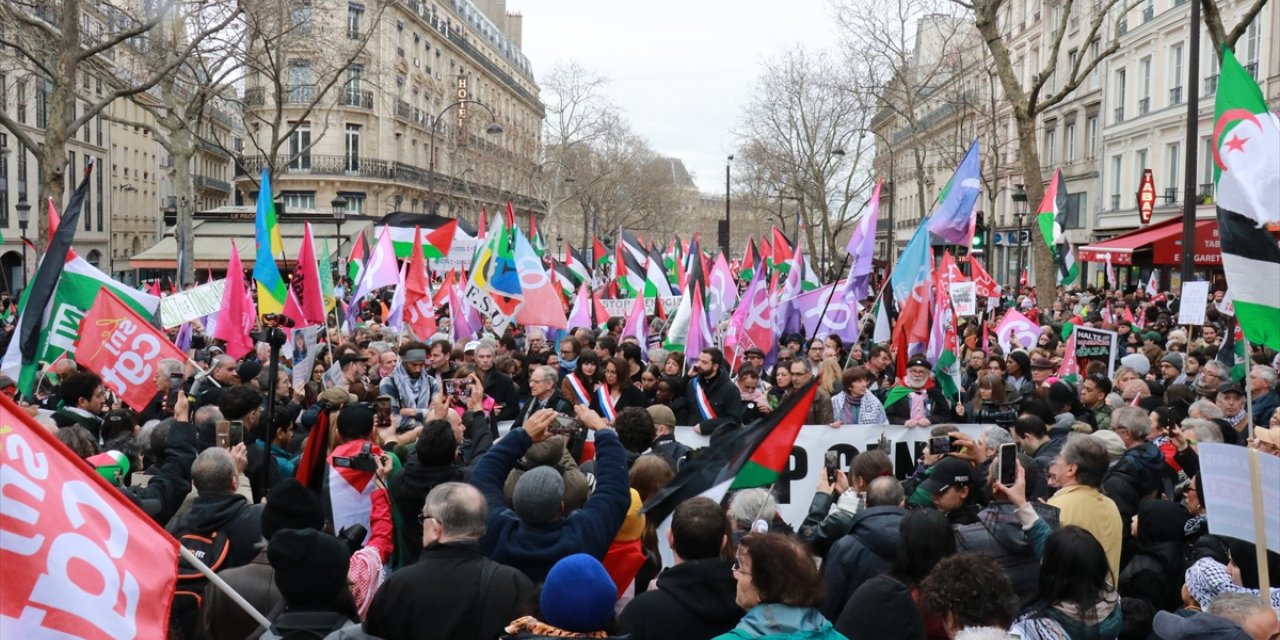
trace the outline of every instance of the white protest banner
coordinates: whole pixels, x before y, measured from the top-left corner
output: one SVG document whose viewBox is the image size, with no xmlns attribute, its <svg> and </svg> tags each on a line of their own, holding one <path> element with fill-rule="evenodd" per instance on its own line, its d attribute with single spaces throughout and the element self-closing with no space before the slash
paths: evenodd
<svg viewBox="0 0 1280 640">
<path fill-rule="evenodd" d="M 466 271 L 470 269 L 477 248 L 480 244 L 482 239 L 469 235 L 460 226 L 456 231 L 447 257 L 431 259 L 427 260 L 429 269 L 434 273 L 442 274 L 452 269 Z"/>
<path fill-rule="evenodd" d="M 165 330 L 217 312 L 220 308 L 226 281 L 221 279 L 160 299 L 160 310 L 162 325 Z"/>
<path fill-rule="evenodd" d="M 954 282 L 949 285 L 949 291 L 954 310 L 957 316 L 965 316 L 976 315 L 976 283 L 971 282 Z"/>
<path fill-rule="evenodd" d="M 1083 371 L 1089 361 L 1102 361 L 1106 363 L 1108 368 L 1107 375 L 1109 379 L 1114 373 L 1115 356 L 1118 349 L 1118 333 L 1106 330 L 1084 327 L 1077 327 L 1073 330 L 1076 341 L 1076 356 L 1079 361 L 1080 370 Z"/>
<path fill-rule="evenodd" d="M 610 317 L 625 317 L 631 308 L 632 299 L 607 299 L 603 298 L 599 301 Z M 665 296 L 661 298 L 663 307 L 669 314 L 673 314 L 683 296 Z M 658 298 L 648 297 L 645 300 L 646 315 L 651 315 L 655 314 L 655 303 Z"/>
<path fill-rule="evenodd" d="M 1231 316 L 1235 315 L 1234 311 L 1233 298 L 1230 290 L 1229 289 L 1224 292 L 1222 300 L 1216 304 L 1218 311 L 1223 314 Z"/>
<path fill-rule="evenodd" d="M 464 298 L 471 306 L 483 316 L 489 317 L 494 331 L 497 335 L 502 335 L 513 319 L 500 310 L 496 302 L 473 282 L 469 281 L 464 292 Z"/>
<path fill-rule="evenodd" d="M 1255 518 L 1262 518 L 1265 531 L 1265 547 L 1280 554 L 1280 510 L 1274 508 L 1280 501 L 1280 457 L 1255 453 L 1260 469 L 1260 486 L 1251 479 L 1250 460 L 1251 450 L 1228 444 L 1204 443 L 1198 447 L 1209 527 L 1216 535 L 1233 537 L 1255 543 L 1259 542 L 1255 526 Z M 1260 512 L 1255 510 L 1254 491 L 1261 491 L 1261 504 L 1273 506 Z"/>
<path fill-rule="evenodd" d="M 1204 325 L 1206 317 L 1206 309 L 1210 283 L 1206 281 L 1183 282 L 1179 303 L 1178 324 L 1185 325 Z"/>
</svg>

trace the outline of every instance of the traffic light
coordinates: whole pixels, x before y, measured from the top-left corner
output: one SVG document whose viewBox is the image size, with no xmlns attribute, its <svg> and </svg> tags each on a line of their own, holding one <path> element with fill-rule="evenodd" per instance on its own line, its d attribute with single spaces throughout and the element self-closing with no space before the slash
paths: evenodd
<svg viewBox="0 0 1280 640">
<path fill-rule="evenodd" d="M 974 234 L 972 239 L 970 252 L 975 255 L 982 255 L 985 251 L 987 228 L 984 222 L 983 212 L 978 211 Z"/>
</svg>

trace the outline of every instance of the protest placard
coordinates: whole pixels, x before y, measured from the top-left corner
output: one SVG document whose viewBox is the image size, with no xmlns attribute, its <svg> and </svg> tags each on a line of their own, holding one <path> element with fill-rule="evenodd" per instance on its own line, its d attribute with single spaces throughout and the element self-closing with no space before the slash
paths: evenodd
<svg viewBox="0 0 1280 640">
<path fill-rule="evenodd" d="M 1205 323 L 1207 303 L 1210 283 L 1206 281 L 1183 282 L 1179 303 L 1178 324 L 1199 326 Z"/>
<path fill-rule="evenodd" d="M 1239 446 L 1214 443 L 1199 444 L 1200 471 L 1205 493 L 1202 499 L 1206 506 L 1209 528 L 1215 535 L 1232 537 L 1256 543 L 1258 539 L 1255 518 L 1261 518 L 1264 531 L 1265 547 L 1280 554 L 1280 511 L 1273 507 L 1280 503 L 1280 458 L 1255 452 Z M 1250 469 L 1250 458 L 1256 456 L 1260 482 L 1255 482 Z M 1255 510 L 1255 492 L 1260 492 L 1261 504 L 1269 505 L 1273 508 Z"/>
<path fill-rule="evenodd" d="M 969 282 L 954 282 L 949 285 L 949 291 L 954 310 L 957 316 L 968 316 L 976 314 L 976 284 L 971 281 Z"/>
<path fill-rule="evenodd" d="M 165 297 L 160 300 L 160 307 L 162 326 L 167 329 L 217 312 L 220 307 L 226 282 L 224 278 L 179 293 Z"/>
<path fill-rule="evenodd" d="M 1080 371 L 1084 371 L 1089 361 L 1100 361 L 1107 363 L 1107 374 L 1108 378 L 1112 377 L 1114 372 L 1115 356 L 1118 349 L 1118 333 L 1111 331 L 1086 327 L 1076 327 L 1074 331 L 1076 342 L 1076 356 L 1079 362 Z"/>
</svg>

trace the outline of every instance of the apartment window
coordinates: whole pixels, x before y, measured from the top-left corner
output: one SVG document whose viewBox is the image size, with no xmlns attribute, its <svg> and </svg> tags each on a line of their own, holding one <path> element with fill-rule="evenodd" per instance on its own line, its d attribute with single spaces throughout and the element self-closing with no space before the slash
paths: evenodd
<svg viewBox="0 0 1280 640">
<path fill-rule="evenodd" d="M 1176 188 L 1171 185 L 1181 184 L 1179 180 L 1180 148 L 1180 143 L 1171 143 L 1166 146 L 1166 184 L 1171 186 L 1166 189 L 1166 194 L 1172 190 L 1176 195 Z M 1166 197 L 1166 202 L 1170 203 L 1176 201 L 1176 197 L 1172 198 Z"/>
<path fill-rule="evenodd" d="M 96 145 L 99 147 L 103 147 L 103 120 L 101 116 L 96 118 Z"/>
<path fill-rule="evenodd" d="M 316 193 L 313 191 L 284 191 L 281 195 L 286 211 L 315 210 L 316 206 Z"/>
<path fill-rule="evenodd" d="M 1123 155 L 1113 155 L 1111 163 L 1112 181 L 1111 190 L 1112 196 L 1111 210 L 1116 210 L 1120 209 L 1120 202 L 1123 191 L 1122 179 L 1123 159 Z"/>
<path fill-rule="evenodd" d="M 17 161 L 16 165 L 17 171 L 17 188 L 18 200 L 29 200 L 28 195 L 28 171 L 27 148 L 18 141 L 16 152 Z"/>
<path fill-rule="evenodd" d="M 1068 164 L 1074 162 L 1076 158 L 1076 149 L 1075 145 L 1076 131 L 1076 127 L 1075 122 L 1070 122 L 1064 126 L 1065 160 Z"/>
<path fill-rule="evenodd" d="M 1066 200 L 1066 210 L 1064 213 L 1064 229 L 1080 229 L 1084 227 L 1087 198 L 1087 192 L 1069 193 Z"/>
<path fill-rule="evenodd" d="M 310 35 L 312 27 L 312 8 L 309 1 L 304 0 L 294 5 L 291 10 L 291 24 L 295 33 L 301 35 Z"/>
<path fill-rule="evenodd" d="M 339 192 L 338 195 L 342 196 L 347 202 L 346 209 L 347 215 L 363 215 L 365 210 L 365 204 L 367 196 L 364 192 Z"/>
<path fill-rule="evenodd" d="M 1125 117 L 1125 113 L 1124 108 L 1126 100 L 1127 86 L 1127 73 L 1125 69 L 1116 70 L 1114 85 L 1115 106 L 1114 111 L 1114 122 L 1119 123 L 1124 121 Z"/>
<path fill-rule="evenodd" d="M 345 169 L 348 171 L 358 171 L 360 167 L 360 154 L 361 126 L 354 124 L 347 124 L 345 128 Z"/>
<path fill-rule="evenodd" d="M 96 180 L 96 188 L 97 194 L 96 207 L 97 227 L 99 232 L 104 231 L 104 174 L 103 159 L 98 157 L 98 170 L 95 170 Z"/>
<path fill-rule="evenodd" d="M 42 129 L 47 127 L 48 106 L 51 90 L 51 83 L 37 80 L 36 95 L 37 102 L 36 107 L 36 127 Z"/>
<path fill-rule="evenodd" d="M 1090 74 L 1089 85 L 1090 89 L 1100 89 L 1101 65 L 1096 65 Z M 1090 43 L 1089 50 L 1089 56 L 1086 61 L 1093 61 L 1098 59 L 1100 51 L 1100 41 L 1095 39 Z"/>
<path fill-rule="evenodd" d="M 1182 87 L 1184 74 L 1183 65 L 1183 44 L 1176 44 L 1170 48 L 1169 66 L 1170 72 L 1169 84 L 1170 88 L 1169 105 L 1176 105 L 1182 103 Z"/>
<path fill-rule="evenodd" d="M 289 168 L 295 170 L 310 170 L 310 163 L 311 133 L 309 123 L 303 121 L 289 137 L 289 151 L 290 155 Z"/>
<path fill-rule="evenodd" d="M 1045 133 L 1044 144 L 1045 151 L 1044 152 L 1045 156 L 1042 160 L 1042 164 L 1048 166 L 1053 166 L 1055 162 L 1056 132 L 1055 128 L 1050 127 L 1046 129 Z"/>
<path fill-rule="evenodd" d="M 1244 65 L 1246 69 L 1256 81 L 1258 73 L 1259 37 L 1259 22 L 1262 18 L 1263 13 L 1259 13 L 1246 29 L 1244 36 L 1244 45 L 1242 48 L 1244 52 Z"/>
<path fill-rule="evenodd" d="M 1135 170 L 1137 175 L 1141 176 L 1149 166 L 1148 159 L 1148 149 L 1142 149 L 1135 152 Z"/>
<path fill-rule="evenodd" d="M 1139 101 L 1139 115 L 1144 115 L 1149 111 L 1150 103 L 1151 77 L 1151 59 L 1148 55 L 1139 61 L 1139 69 L 1141 88 L 1141 97 Z"/>
<path fill-rule="evenodd" d="M 288 73 L 289 86 L 287 99 L 291 103 L 309 103 L 312 98 L 313 79 L 310 60 L 294 59 L 290 61 Z"/>
<path fill-rule="evenodd" d="M 7 110 L 7 76 L 0 72 L 0 112 L 3 112 Z"/>
<path fill-rule="evenodd" d="M 8 188 L 7 189 L 8 162 L 7 153 L 0 153 L 0 184 L 2 184 L 7 188 L 0 188 L 0 227 L 8 227 L 9 221 Z M 8 138 L 7 134 L 0 133 L 0 148 L 8 150 Z"/>
<path fill-rule="evenodd" d="M 1087 158 L 1094 159 L 1097 155 L 1099 135 L 1099 124 L 1098 117 L 1095 115 L 1089 117 L 1086 124 L 1087 130 Z"/>
<path fill-rule="evenodd" d="M 26 83 L 24 78 L 19 77 L 16 82 L 16 101 L 17 119 L 20 124 L 26 124 Z"/>
<path fill-rule="evenodd" d="M 1204 191 L 1207 185 L 1211 190 L 1214 179 L 1214 168 L 1212 138 L 1208 136 L 1204 136 L 1201 140 L 1200 160 L 1201 164 L 1201 190 Z"/>
<path fill-rule="evenodd" d="M 348 38 L 357 40 L 361 38 L 361 25 L 365 8 L 363 4 L 349 3 L 347 15 L 347 28 Z"/>
</svg>

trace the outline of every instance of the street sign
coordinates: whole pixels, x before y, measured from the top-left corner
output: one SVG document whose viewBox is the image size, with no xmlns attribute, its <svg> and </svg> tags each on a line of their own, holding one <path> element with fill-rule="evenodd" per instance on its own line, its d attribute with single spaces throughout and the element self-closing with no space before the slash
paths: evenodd
<svg viewBox="0 0 1280 640">
<path fill-rule="evenodd" d="M 1144 170 L 1139 192 L 1138 195 L 1139 211 L 1141 224 L 1145 225 L 1150 223 L 1156 199 L 1156 193 L 1152 170 L 1148 168 Z"/>
</svg>

